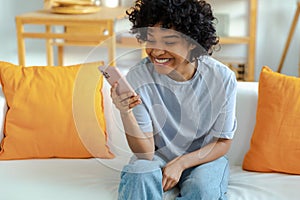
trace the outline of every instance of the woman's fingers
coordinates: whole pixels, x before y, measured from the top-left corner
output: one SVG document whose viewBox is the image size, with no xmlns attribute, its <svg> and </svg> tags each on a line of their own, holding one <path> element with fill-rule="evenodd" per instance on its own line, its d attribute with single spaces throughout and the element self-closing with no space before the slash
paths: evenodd
<svg viewBox="0 0 300 200">
<path fill-rule="evenodd" d="M 118 83 L 117 82 L 113 84 L 111 88 L 111 96 L 112 98 L 116 98 L 118 96 L 116 90 Z"/>
<path fill-rule="evenodd" d="M 125 99 L 128 98 L 132 96 L 136 96 L 136 94 L 131 92 L 125 93 L 119 95 L 116 90 L 116 89 L 118 85 L 117 81 L 116 83 L 113 84 L 111 88 L 111 97 L 114 98 L 118 97 L 118 95 L 121 99 Z"/>
<path fill-rule="evenodd" d="M 113 102 L 118 109 L 122 112 L 128 112 L 134 107 L 139 104 L 141 104 L 141 101 L 140 96 L 134 93 L 130 92 L 119 95 L 117 93 L 116 89 L 118 85 L 118 83 L 116 83 L 112 85 L 111 90 L 111 97 L 113 101 Z"/>
<path fill-rule="evenodd" d="M 175 180 L 171 179 L 169 179 L 165 178 L 162 185 L 163 185 L 163 190 L 166 191 L 170 190 L 171 189 L 176 186 L 177 182 Z"/>
<path fill-rule="evenodd" d="M 129 105 L 129 108 L 132 108 L 142 103 L 142 102 L 139 95 L 138 95 L 134 97 L 134 101 L 133 99 L 132 101 Z"/>
</svg>

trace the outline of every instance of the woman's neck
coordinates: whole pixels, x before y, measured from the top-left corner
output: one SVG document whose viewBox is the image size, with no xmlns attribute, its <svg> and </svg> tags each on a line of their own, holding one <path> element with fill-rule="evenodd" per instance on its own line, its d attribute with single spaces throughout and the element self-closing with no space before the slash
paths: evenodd
<svg viewBox="0 0 300 200">
<path fill-rule="evenodd" d="M 192 79 L 197 69 L 197 62 L 193 62 L 193 63 L 188 62 L 186 65 L 179 67 L 178 68 L 173 70 L 172 72 L 168 74 L 169 77 L 174 80 L 180 82 L 188 81 L 188 80 Z"/>
</svg>

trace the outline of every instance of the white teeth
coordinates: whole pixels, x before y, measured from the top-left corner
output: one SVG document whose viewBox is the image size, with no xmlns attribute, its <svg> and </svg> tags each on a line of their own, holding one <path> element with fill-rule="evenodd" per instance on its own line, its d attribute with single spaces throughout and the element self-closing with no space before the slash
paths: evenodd
<svg viewBox="0 0 300 200">
<path fill-rule="evenodd" d="M 160 59 L 156 58 L 155 61 L 158 63 L 162 63 L 160 64 L 165 63 L 169 61 L 169 59 Z"/>
</svg>

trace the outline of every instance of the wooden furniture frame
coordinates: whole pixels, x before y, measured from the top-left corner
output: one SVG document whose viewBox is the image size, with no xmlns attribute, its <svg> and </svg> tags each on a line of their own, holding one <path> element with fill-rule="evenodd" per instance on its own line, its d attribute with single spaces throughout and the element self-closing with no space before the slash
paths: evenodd
<svg viewBox="0 0 300 200">
<path fill-rule="evenodd" d="M 292 24 L 290 28 L 289 34 L 284 48 L 283 53 L 281 57 L 281 58 L 277 71 L 278 72 L 280 73 L 283 67 L 284 62 L 290 45 L 291 41 L 293 36 L 299 19 L 300 11 L 300 2 L 297 3 L 297 8 L 293 19 Z M 300 62 L 299 64 L 299 77 L 300 75 Z"/>
<path fill-rule="evenodd" d="M 116 52 L 116 40 L 114 30 L 114 24 L 115 20 L 124 17 L 126 9 L 121 7 L 111 8 L 102 7 L 100 11 L 96 13 L 90 14 L 70 15 L 54 14 L 47 10 L 41 10 L 16 16 L 16 24 L 18 40 L 18 45 L 19 65 L 25 65 L 25 39 L 28 38 L 45 39 L 46 43 L 47 65 L 53 65 L 53 46 L 57 44 L 58 50 L 58 65 L 63 65 L 63 51 L 65 46 L 98 46 L 101 42 L 106 41 L 108 49 L 109 60 L 113 66 L 115 63 L 114 59 Z M 247 0 L 249 3 L 249 23 L 248 27 L 249 31 L 247 36 L 243 37 L 220 37 L 220 44 L 243 44 L 248 45 L 248 51 L 244 81 L 253 81 L 255 70 L 256 26 L 257 0 Z M 24 31 L 24 26 L 29 24 L 45 26 L 45 32 L 41 33 Z M 56 33 L 52 32 L 52 26 L 64 26 L 65 30 L 63 33 Z M 61 39 L 63 42 L 56 42 L 56 39 Z M 145 56 L 144 50 L 141 56 Z"/>
<path fill-rule="evenodd" d="M 226 37 L 220 37 L 220 44 L 223 45 L 247 45 L 247 59 L 245 63 L 237 63 L 245 65 L 245 73 L 243 79 L 245 81 L 254 81 L 255 72 L 256 44 L 256 32 L 257 10 L 257 0 L 244 0 L 248 2 L 248 16 L 249 14 L 247 25 L 248 23 L 248 32 L 246 36 L 238 36 L 234 37 L 230 36 Z M 238 62 L 234 61 L 234 57 L 232 62 L 225 59 L 223 61 L 221 57 L 220 60 L 221 61 L 228 65 L 235 64 Z M 225 2 L 223 1 L 222 1 L 223 4 Z M 219 3 L 221 4 L 221 2 L 218 2 Z"/>
<path fill-rule="evenodd" d="M 115 64 L 114 58 L 115 58 L 116 41 L 114 29 L 114 24 L 115 20 L 124 17 L 126 9 L 122 7 L 112 8 L 101 7 L 100 11 L 92 14 L 75 14 L 77 15 L 57 14 L 51 13 L 50 10 L 41 10 L 23 14 L 16 16 L 16 25 L 18 44 L 18 50 L 19 64 L 25 66 L 25 38 L 42 39 L 46 39 L 46 45 L 47 65 L 51 66 L 54 65 L 53 56 L 53 46 L 58 45 L 58 65 L 63 65 L 63 52 L 64 46 L 96 46 L 103 42 L 107 43 L 109 61 L 111 65 Z M 44 32 L 40 32 L 34 31 L 30 32 L 26 32 L 24 28 L 25 25 L 33 25 L 44 26 L 45 28 Z M 63 26 L 65 31 L 62 33 L 53 32 L 53 26 Z M 55 41 L 58 39 L 62 40 L 59 42 Z"/>
</svg>

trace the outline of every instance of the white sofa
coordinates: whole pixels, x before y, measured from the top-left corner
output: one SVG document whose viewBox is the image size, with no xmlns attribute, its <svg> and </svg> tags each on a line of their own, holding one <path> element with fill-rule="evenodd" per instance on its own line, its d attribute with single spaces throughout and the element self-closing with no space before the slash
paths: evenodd
<svg viewBox="0 0 300 200">
<path fill-rule="evenodd" d="M 122 132 L 122 127 L 118 113 L 114 108 L 110 101 L 107 82 L 103 91 L 106 95 L 105 100 L 105 108 L 109 138 L 109 146 L 116 155 L 115 159 L 108 160 L 100 159 L 40 159 L 22 160 L 0 161 L 0 199 L 3 200 L 91 200 L 112 200 L 117 198 L 120 170 L 127 161 L 131 155 Z M 231 165 L 231 174 L 229 182 L 228 197 L 229 200 L 295 200 L 300 198 L 300 176 L 275 173 L 259 173 L 243 171 L 241 165 L 245 153 L 247 152 L 252 132 L 255 125 L 255 117 L 258 92 L 257 94 L 258 84 L 251 82 L 238 82 L 237 107 L 238 128 L 230 151 L 228 155 Z M 2 93 L 0 100 L 5 113 L 5 102 Z"/>
</svg>

